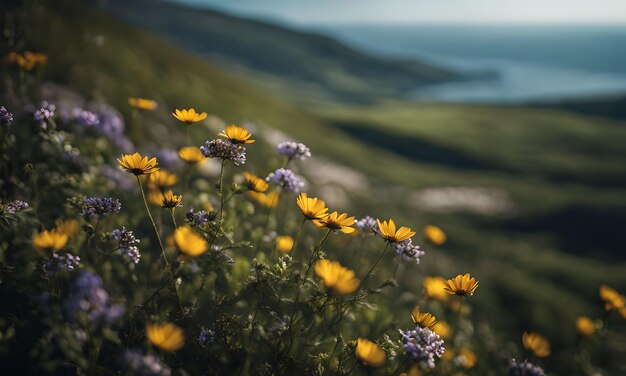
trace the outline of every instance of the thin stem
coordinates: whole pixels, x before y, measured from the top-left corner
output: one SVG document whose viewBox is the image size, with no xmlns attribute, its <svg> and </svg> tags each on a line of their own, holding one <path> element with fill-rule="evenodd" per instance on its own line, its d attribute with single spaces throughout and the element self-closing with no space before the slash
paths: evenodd
<svg viewBox="0 0 626 376">
<path fill-rule="evenodd" d="M 223 222 L 224 197 L 223 194 L 223 180 L 224 168 L 226 161 L 227 160 L 223 160 L 221 164 L 220 170 L 219 187 L 219 191 L 218 193 L 220 197 L 220 207 L 219 224 L 220 229 Z"/>
<path fill-rule="evenodd" d="M 370 278 L 371 274 L 374 270 L 386 252 L 386 251 L 388 248 L 390 243 L 388 242 L 387 242 L 385 247 L 380 255 L 376 261 L 369 270 L 366 274 L 363 280 L 362 285 L 363 286 L 365 286 L 365 282 Z"/>
<path fill-rule="evenodd" d="M 393 277 L 391 278 L 395 280 L 396 274 L 398 270 L 401 260 L 401 255 L 398 255 L 397 258 L 396 264 L 394 270 Z"/>
<path fill-rule="evenodd" d="M 176 229 L 178 228 L 174 213 L 175 209 L 173 208 L 171 208 L 169 209 L 173 223 Z"/>
<path fill-rule="evenodd" d="M 161 249 L 164 262 L 169 273 L 171 278 L 171 282 L 179 305 L 182 311 L 182 305 L 177 289 L 173 273 L 170 265 L 167 259 L 161 238 L 159 232 L 148 205 L 147 202 L 141 180 L 137 174 L 136 176 L 137 182 L 138 182 L 143 201 L 149 218 L 151 222 L 158 240 L 159 245 Z"/>
<path fill-rule="evenodd" d="M 299 227 L 294 241 L 290 250 L 290 253 L 293 258 L 293 251 L 300 238 L 303 228 L 306 222 L 307 218 L 305 217 L 301 223 Z"/>
</svg>

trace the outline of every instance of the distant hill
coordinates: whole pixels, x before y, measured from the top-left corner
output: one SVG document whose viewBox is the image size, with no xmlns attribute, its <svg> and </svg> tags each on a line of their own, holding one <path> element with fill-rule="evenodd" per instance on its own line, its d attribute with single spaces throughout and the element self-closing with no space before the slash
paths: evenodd
<svg viewBox="0 0 626 376">
<path fill-rule="evenodd" d="M 102 0 L 92 2 L 99 7 L 133 24 L 160 34 L 182 48 L 208 58 L 231 71 L 248 72 L 247 78 L 262 76 L 264 83 L 271 82 L 291 94 L 298 91 L 305 95 L 320 95 L 349 100 L 389 96 L 401 96 L 407 94 L 418 86 L 461 78 L 455 73 L 412 60 L 394 60 L 373 56 L 356 50 L 326 36 L 294 30 L 264 22 L 236 17 L 212 10 L 201 10 L 160 0 Z"/>
<path fill-rule="evenodd" d="M 622 95 L 618 95 L 616 96 L 608 96 L 593 98 L 572 99 L 568 100 L 544 102 L 531 104 L 534 107 L 549 108 L 560 109 L 581 114 L 622 120 L 626 119 L 626 96 Z"/>
</svg>

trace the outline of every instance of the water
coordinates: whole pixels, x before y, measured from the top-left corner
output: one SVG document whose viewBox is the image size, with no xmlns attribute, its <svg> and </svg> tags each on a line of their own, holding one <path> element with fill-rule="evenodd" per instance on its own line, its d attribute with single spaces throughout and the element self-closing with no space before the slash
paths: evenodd
<svg viewBox="0 0 626 376">
<path fill-rule="evenodd" d="M 502 25 L 480 26 L 452 26 L 440 25 L 418 26 L 410 25 L 360 26 L 349 25 L 331 26 L 326 25 L 315 28 L 359 49 L 384 56 L 402 58 L 414 58 L 461 72 L 471 73 L 492 72 L 496 74 L 482 79 L 442 84 L 416 89 L 414 96 L 419 99 L 452 102 L 519 102 L 613 95 L 626 95 L 626 26 L 512 26 Z"/>
</svg>

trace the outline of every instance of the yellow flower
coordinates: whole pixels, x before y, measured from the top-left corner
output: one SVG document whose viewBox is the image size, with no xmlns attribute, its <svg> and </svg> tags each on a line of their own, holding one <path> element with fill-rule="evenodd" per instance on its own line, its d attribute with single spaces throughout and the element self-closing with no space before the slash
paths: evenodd
<svg viewBox="0 0 626 376">
<path fill-rule="evenodd" d="M 432 328 L 433 332 L 435 333 L 445 340 L 449 339 L 452 331 L 451 327 L 446 322 L 442 321 L 438 321 Z"/>
<path fill-rule="evenodd" d="M 529 333 L 525 332 L 522 337 L 523 346 L 528 350 L 534 353 L 536 357 L 542 358 L 550 355 L 550 345 L 547 339 L 543 336 L 539 334 L 533 332 Z"/>
<path fill-rule="evenodd" d="M 249 191 L 248 194 L 253 200 L 262 205 L 268 208 L 275 208 L 278 204 L 279 200 L 277 191 L 266 193 L 262 193 L 251 191 Z"/>
<path fill-rule="evenodd" d="M 328 209 L 326 206 L 324 201 L 320 200 L 316 197 L 312 198 L 307 197 L 307 193 L 300 193 L 296 201 L 298 206 L 305 217 L 310 220 L 322 220 L 328 217 Z"/>
<path fill-rule="evenodd" d="M 606 285 L 602 285 L 599 290 L 600 295 L 601 299 L 605 302 L 605 308 L 607 311 L 614 310 L 619 310 L 622 308 L 626 307 L 626 298 L 613 289 Z"/>
<path fill-rule="evenodd" d="M 431 328 L 438 322 L 435 316 L 427 312 L 419 312 L 419 306 L 416 306 L 413 310 L 411 314 L 411 318 L 414 324 L 418 325 L 425 328 Z"/>
<path fill-rule="evenodd" d="M 26 71 L 30 71 L 39 65 L 45 64 L 48 58 L 47 55 L 40 53 L 35 53 L 28 51 L 26 51 L 21 54 L 16 53 L 12 51 L 7 57 L 7 59 L 10 63 L 18 65 L 20 68 Z"/>
<path fill-rule="evenodd" d="M 123 154 L 121 158 L 117 160 L 118 163 L 124 170 L 137 176 L 142 175 L 151 174 L 159 170 L 157 166 L 158 163 L 156 158 L 143 157 L 138 153 L 131 154 Z"/>
<path fill-rule="evenodd" d="M 206 157 L 202 154 L 199 148 L 192 146 L 182 147 L 178 152 L 178 154 L 182 160 L 190 164 L 196 164 L 205 161 Z"/>
<path fill-rule="evenodd" d="M 178 182 L 178 178 L 176 175 L 163 170 L 161 170 L 150 174 L 148 178 L 148 182 L 151 187 L 156 188 L 162 189 L 174 186 Z"/>
<path fill-rule="evenodd" d="M 243 143 L 247 144 L 255 142 L 255 140 L 251 139 L 252 134 L 245 129 L 235 125 L 228 125 L 222 132 L 218 133 L 218 135 L 229 139 L 233 144 Z"/>
<path fill-rule="evenodd" d="M 403 372 L 399 375 L 402 376 L 421 376 L 421 373 L 417 365 L 412 365 L 407 374 L 407 372 Z M 446 352 L 447 354 L 447 351 Z M 445 353 L 444 354 L 445 356 Z"/>
<path fill-rule="evenodd" d="M 589 317 L 585 316 L 582 316 L 577 318 L 576 323 L 577 332 L 583 336 L 588 337 L 594 334 L 596 330 L 596 328 L 594 322 Z"/>
<path fill-rule="evenodd" d="M 464 347 L 459 350 L 459 355 L 457 358 L 459 362 L 465 369 L 469 369 L 474 367 L 475 366 L 477 361 L 477 357 L 474 352 L 472 352 L 469 348 L 465 347 Z"/>
<path fill-rule="evenodd" d="M 427 240 L 436 245 L 441 245 L 445 243 L 447 239 L 445 232 L 440 228 L 436 226 L 432 225 L 426 225 L 423 230 L 424 235 Z"/>
<path fill-rule="evenodd" d="M 287 235 L 283 236 L 277 236 L 276 239 L 276 249 L 281 253 L 287 253 L 291 251 L 294 243 L 294 239 L 290 236 Z"/>
<path fill-rule="evenodd" d="M 358 287 L 360 282 L 358 278 L 355 277 L 355 272 L 342 266 L 339 262 L 322 259 L 317 262 L 315 266 L 315 272 L 322 280 L 326 288 L 337 294 L 343 295 L 353 293 Z"/>
<path fill-rule="evenodd" d="M 156 109 L 158 105 L 155 101 L 149 99 L 134 97 L 130 97 L 132 98 L 128 98 L 128 103 L 133 107 L 140 110 L 144 110 L 151 111 Z"/>
<path fill-rule="evenodd" d="M 45 230 L 40 233 L 33 236 L 32 241 L 34 246 L 40 249 L 52 249 L 53 251 L 57 251 L 63 248 L 67 244 L 69 236 L 67 234 L 59 232 L 55 230 L 51 231 Z"/>
<path fill-rule="evenodd" d="M 184 337 L 183 330 L 179 327 L 170 323 L 166 323 L 164 324 L 150 324 L 146 326 L 146 334 L 151 343 L 166 352 L 173 352 L 183 347 L 184 343 Z"/>
<path fill-rule="evenodd" d="M 423 281 L 424 294 L 427 298 L 443 302 L 448 299 L 448 295 L 444 289 L 447 285 L 447 281 L 441 277 L 425 277 Z"/>
<path fill-rule="evenodd" d="M 385 362 L 385 354 L 383 350 L 376 344 L 366 339 L 358 338 L 357 341 L 357 346 L 355 352 L 356 357 L 366 366 L 377 367 L 382 366 Z"/>
<path fill-rule="evenodd" d="M 245 179 L 248 190 L 259 193 L 266 192 L 269 187 L 268 183 L 265 180 L 245 171 L 243 174 Z"/>
<path fill-rule="evenodd" d="M 469 273 L 464 274 L 466 275 L 459 275 L 454 278 L 447 281 L 447 286 L 443 287 L 445 292 L 451 295 L 465 296 L 469 295 L 473 295 L 478 286 L 478 281 L 475 280 L 475 278 L 471 277 Z"/>
<path fill-rule="evenodd" d="M 381 222 L 381 221 L 377 219 L 377 223 L 382 237 L 386 240 L 390 242 L 396 243 L 401 242 L 410 238 L 416 234 L 410 228 L 403 226 L 396 231 L 396 227 L 393 219 L 389 219 L 389 222 L 385 221 Z"/>
<path fill-rule="evenodd" d="M 172 209 L 177 207 L 181 205 L 182 199 L 182 195 L 174 195 L 172 191 L 170 190 L 163 194 L 163 197 L 161 203 L 161 207 L 166 208 Z"/>
<path fill-rule="evenodd" d="M 185 123 L 190 124 L 201 121 L 207 118 L 207 112 L 197 113 L 194 108 L 190 108 L 189 110 L 183 109 L 182 110 L 176 109 L 174 113 L 171 114 L 180 121 Z"/>
<path fill-rule="evenodd" d="M 319 228 L 328 228 L 334 230 L 340 231 L 346 234 L 349 234 L 355 231 L 354 224 L 354 216 L 348 217 L 348 213 L 337 214 L 339 213 L 335 211 L 322 219 L 318 219 L 311 221 Z"/>
<path fill-rule="evenodd" d="M 73 219 L 69 219 L 64 221 L 58 222 L 56 227 L 56 231 L 61 234 L 65 234 L 69 237 L 71 237 L 77 234 L 79 229 L 79 222 Z"/>
<path fill-rule="evenodd" d="M 161 206 L 162 202 L 163 202 L 164 194 L 160 191 L 155 189 L 151 189 L 148 193 L 147 197 L 149 202 L 157 206 Z"/>
<path fill-rule="evenodd" d="M 174 242 L 178 249 L 183 253 L 190 256 L 197 256 L 202 254 L 207 251 L 209 246 L 207 241 L 201 236 L 192 230 L 192 228 L 186 225 L 178 227 L 174 234 Z"/>
</svg>

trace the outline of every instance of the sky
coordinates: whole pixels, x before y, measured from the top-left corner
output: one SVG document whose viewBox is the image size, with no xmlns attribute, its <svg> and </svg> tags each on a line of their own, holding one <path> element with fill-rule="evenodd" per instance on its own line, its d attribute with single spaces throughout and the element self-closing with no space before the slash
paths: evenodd
<svg viewBox="0 0 626 376">
<path fill-rule="evenodd" d="M 170 0 L 203 7 L 215 8 L 246 16 L 257 16 L 299 24 L 352 23 L 459 23 L 463 24 L 506 23 L 524 24 L 529 23 L 554 24 L 626 24 L 626 0 Z"/>
</svg>

